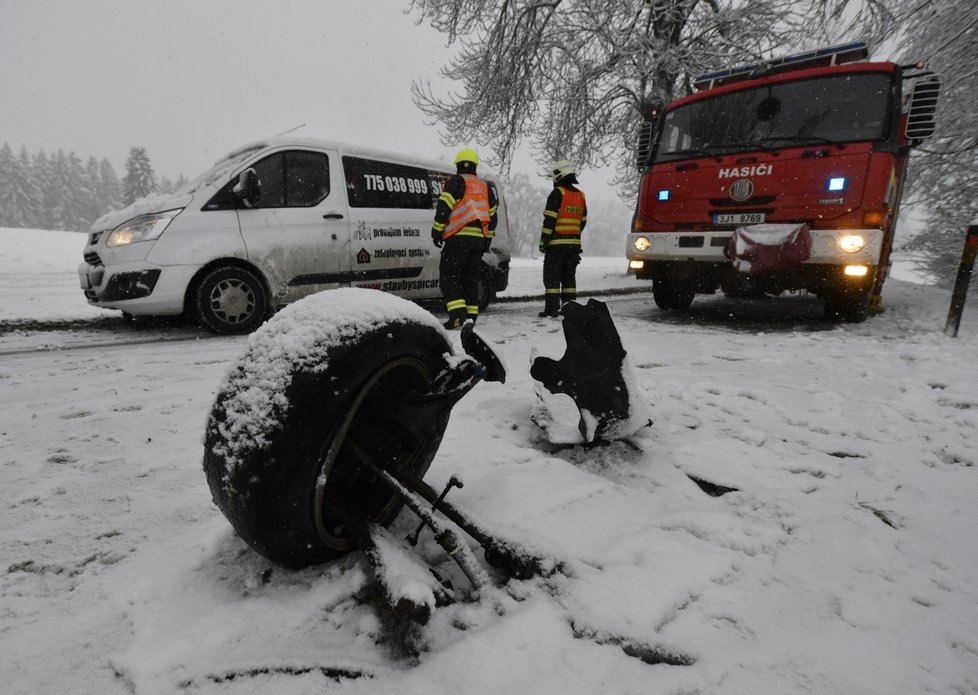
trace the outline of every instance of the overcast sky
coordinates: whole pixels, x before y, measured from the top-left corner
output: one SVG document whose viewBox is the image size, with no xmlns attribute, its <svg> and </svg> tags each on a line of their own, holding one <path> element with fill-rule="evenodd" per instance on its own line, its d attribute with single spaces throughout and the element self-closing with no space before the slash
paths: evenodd
<svg viewBox="0 0 978 695">
<path fill-rule="evenodd" d="M 451 54 L 444 37 L 429 26 L 416 24 L 418 14 L 405 14 L 410 0 L 282 0 L 260 3 L 249 0 L 1 0 L 0 5 L 0 140 L 18 150 L 73 151 L 82 159 L 107 157 L 121 174 L 131 146 L 145 146 L 158 176 L 196 175 L 236 146 L 306 124 L 296 134 L 346 141 L 428 157 L 451 159 L 458 145 L 442 146 L 437 128 L 428 125 L 410 97 L 411 80 L 438 79 L 438 71 Z M 540 170 L 524 155 L 513 168 L 533 174 Z M 597 185 L 597 178 L 582 173 L 582 183 Z"/>
</svg>

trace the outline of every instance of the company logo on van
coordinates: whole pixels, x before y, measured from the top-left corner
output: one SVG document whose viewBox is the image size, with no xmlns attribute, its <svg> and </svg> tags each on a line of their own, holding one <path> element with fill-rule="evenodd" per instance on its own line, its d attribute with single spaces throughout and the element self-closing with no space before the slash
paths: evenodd
<svg viewBox="0 0 978 695">
<path fill-rule="evenodd" d="M 729 192 L 729 197 L 735 201 L 744 201 L 750 198 L 754 192 L 754 183 L 749 179 L 740 179 L 731 185 Z"/>
<path fill-rule="evenodd" d="M 367 241 L 372 239 L 372 234 L 367 228 L 366 222 L 363 221 L 359 221 L 356 228 L 353 233 L 354 240 Z"/>
<path fill-rule="evenodd" d="M 773 174 L 773 165 L 769 164 L 758 164 L 760 165 L 726 168 L 722 168 L 718 170 L 718 176 L 720 179 L 729 178 L 755 176 L 765 176 Z"/>
<path fill-rule="evenodd" d="M 359 264 L 369 264 L 371 261 L 371 255 L 365 248 L 361 248 L 356 257 L 356 262 Z"/>
</svg>

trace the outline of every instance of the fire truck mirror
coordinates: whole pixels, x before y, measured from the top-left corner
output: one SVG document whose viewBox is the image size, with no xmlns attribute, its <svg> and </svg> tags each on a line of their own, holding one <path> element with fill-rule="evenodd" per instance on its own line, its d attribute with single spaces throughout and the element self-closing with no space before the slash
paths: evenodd
<svg viewBox="0 0 978 695">
<path fill-rule="evenodd" d="M 912 143 L 924 140 L 932 136 L 936 128 L 936 113 L 940 92 L 940 81 L 935 75 L 927 79 L 919 80 L 913 85 L 909 99 L 905 129 L 905 135 Z"/>
</svg>

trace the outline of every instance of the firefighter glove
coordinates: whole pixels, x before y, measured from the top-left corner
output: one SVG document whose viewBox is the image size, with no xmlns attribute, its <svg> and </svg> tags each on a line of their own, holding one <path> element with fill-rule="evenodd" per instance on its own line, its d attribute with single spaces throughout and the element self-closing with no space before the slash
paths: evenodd
<svg viewBox="0 0 978 695">
<path fill-rule="evenodd" d="M 441 233 L 434 230 L 432 230 L 431 234 L 432 240 L 434 244 L 437 248 L 441 248 L 444 243 L 442 239 Z"/>
</svg>

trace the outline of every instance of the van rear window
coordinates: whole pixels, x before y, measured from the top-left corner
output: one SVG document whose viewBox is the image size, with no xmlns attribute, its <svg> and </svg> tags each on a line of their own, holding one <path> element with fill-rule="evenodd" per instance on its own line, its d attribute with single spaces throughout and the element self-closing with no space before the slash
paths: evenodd
<svg viewBox="0 0 978 695">
<path fill-rule="evenodd" d="M 434 209 L 444 181 L 451 174 L 423 168 L 344 155 L 343 160 L 349 203 L 351 207 L 399 208 L 418 209 Z"/>
</svg>

